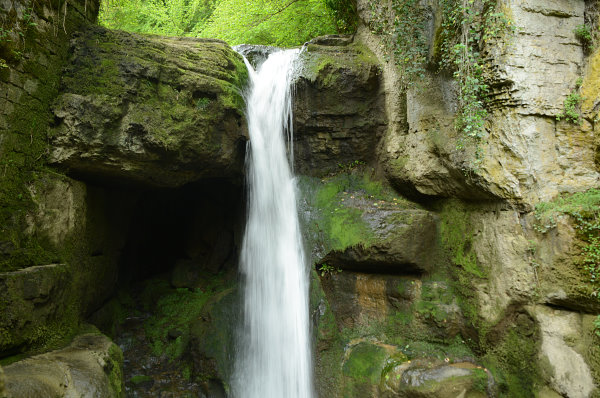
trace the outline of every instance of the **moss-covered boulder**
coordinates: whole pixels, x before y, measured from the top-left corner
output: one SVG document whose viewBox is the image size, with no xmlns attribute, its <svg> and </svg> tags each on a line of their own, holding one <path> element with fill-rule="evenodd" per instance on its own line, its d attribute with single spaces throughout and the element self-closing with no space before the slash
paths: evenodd
<svg viewBox="0 0 600 398">
<path fill-rule="evenodd" d="M 241 57 L 222 41 L 206 39 L 169 38 L 156 36 L 144 36 L 91 27 L 71 40 L 71 59 L 62 76 L 60 94 L 54 106 L 55 125 L 51 133 L 51 161 L 74 174 L 103 178 L 119 179 L 149 185 L 174 187 L 203 178 L 216 177 L 240 178 L 242 174 L 246 137 L 246 125 L 243 114 L 244 106 L 240 92 L 246 85 L 247 71 Z"/>
<path fill-rule="evenodd" d="M 342 365 L 343 384 L 341 397 L 396 397 L 419 398 L 444 398 L 467 397 L 471 398 L 493 396 L 488 394 L 488 385 L 493 385 L 493 379 L 487 369 L 469 362 L 462 362 L 449 357 L 442 359 L 434 357 L 417 357 L 407 356 L 400 347 L 371 341 L 358 341 L 351 344 L 347 347 Z"/>
<path fill-rule="evenodd" d="M 59 397 L 90 396 L 106 398 L 119 398 L 124 397 L 122 378 L 123 355 L 119 347 L 106 337 L 100 334 L 85 334 L 77 337 L 67 348 L 32 357 L 18 362 L 5 367 L 7 393 L 12 397 Z"/>
</svg>

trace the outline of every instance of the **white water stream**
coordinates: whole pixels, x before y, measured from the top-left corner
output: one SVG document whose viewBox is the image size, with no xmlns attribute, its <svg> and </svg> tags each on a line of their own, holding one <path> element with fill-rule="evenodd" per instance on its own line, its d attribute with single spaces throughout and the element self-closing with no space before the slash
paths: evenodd
<svg viewBox="0 0 600 398">
<path fill-rule="evenodd" d="M 299 50 L 288 50 L 274 53 L 255 71 L 249 66 L 250 88 L 246 98 L 250 143 L 250 150 L 247 158 L 248 218 L 242 247 L 240 265 L 244 283 L 244 317 L 232 385 L 235 398 L 313 398 L 308 298 L 309 276 L 304 257 L 297 210 L 295 184 L 286 152 L 285 138 L 291 138 L 292 114 L 291 82 L 293 66 Z"/>
</svg>

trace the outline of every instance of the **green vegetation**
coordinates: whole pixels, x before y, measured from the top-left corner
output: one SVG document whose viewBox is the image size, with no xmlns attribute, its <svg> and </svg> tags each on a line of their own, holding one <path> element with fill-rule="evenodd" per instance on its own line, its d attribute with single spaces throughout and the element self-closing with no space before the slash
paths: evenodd
<svg viewBox="0 0 600 398">
<path fill-rule="evenodd" d="M 185 288 L 173 289 L 167 280 L 155 279 L 146 282 L 145 287 L 141 294 L 142 300 L 147 310 L 152 310 L 152 315 L 145 323 L 145 332 L 154 355 L 165 356 L 171 360 L 177 359 L 182 356 L 189 342 L 189 329 L 191 322 L 198 318 L 208 300 L 214 293 L 212 288 L 203 289 L 189 289 Z M 176 334 L 180 335 L 173 338 Z"/>
<path fill-rule="evenodd" d="M 358 244 L 367 245 L 371 237 L 368 227 L 362 219 L 362 211 L 357 208 L 348 206 L 344 203 L 349 197 L 351 192 L 366 188 L 365 180 L 355 174 L 343 173 L 333 177 L 321 180 L 317 185 L 316 198 L 314 206 L 322 215 L 317 223 L 323 242 L 334 250 L 343 250 L 348 247 Z"/>
<path fill-rule="evenodd" d="M 371 384 L 378 384 L 381 376 L 382 366 L 387 354 L 384 348 L 376 345 L 365 343 L 360 343 L 353 348 L 350 356 L 343 366 L 343 373 L 348 376 L 350 376 L 354 379 L 360 381 L 367 381 Z"/>
<path fill-rule="evenodd" d="M 456 202 L 450 202 L 443 210 L 441 214 L 440 233 L 442 246 L 450 253 L 452 262 L 461 268 L 464 273 L 459 277 L 459 281 L 463 279 L 467 286 L 473 277 L 481 279 L 487 277 L 485 270 L 479 265 L 475 254 L 471 249 L 473 236 L 469 223 L 469 213 L 467 209 L 462 207 Z"/>
<path fill-rule="evenodd" d="M 130 378 L 130 382 L 137 385 L 137 384 L 141 384 L 152 381 L 154 379 L 150 376 L 142 375 L 135 375 Z"/>
<path fill-rule="evenodd" d="M 580 24 L 582 25 L 577 25 L 575 29 L 574 30 L 575 37 L 585 46 L 590 46 L 592 43 L 592 34 L 590 28 L 586 25 L 584 24 Z"/>
<path fill-rule="evenodd" d="M 120 348 L 113 343 L 109 349 L 109 357 L 105 366 L 105 370 L 108 372 L 109 380 L 112 390 L 116 393 L 116 397 L 121 398 L 125 396 L 125 390 L 123 384 L 123 374 L 122 370 L 123 358 L 123 354 Z"/>
<path fill-rule="evenodd" d="M 564 102 L 564 109 L 561 113 L 556 116 L 557 121 L 564 119 L 569 122 L 575 124 L 581 124 L 583 120 L 582 121 L 581 109 L 581 104 L 584 99 L 579 92 L 583 81 L 580 77 L 576 82 L 575 88 L 567 97 Z"/>
<path fill-rule="evenodd" d="M 232 0 L 175 0 L 166 2 L 161 0 L 107 0 L 102 2 L 99 17 L 100 24 L 109 28 L 137 32 L 176 36 L 208 37 L 222 39 L 233 45 L 245 43 L 284 46 L 298 46 L 316 36 L 335 33 L 351 33 L 356 30 L 357 16 L 354 4 L 351 0 L 262 0 L 258 1 Z"/>
<path fill-rule="evenodd" d="M 428 40 L 428 12 L 418 0 L 392 0 L 391 5 L 391 17 L 388 9 L 374 0 L 369 3 L 371 10 L 371 31 L 381 37 L 386 55 L 394 60 L 397 66 L 404 86 L 419 88 L 420 82 L 425 77 L 426 69 L 436 64 L 439 72 L 452 74 L 458 85 L 458 109 L 455 122 L 455 127 L 459 137 L 456 147 L 460 150 L 471 149 L 474 156 L 468 163 L 465 171 L 476 172 L 483 157 L 482 144 L 486 136 L 485 123 L 488 115 L 485 103 L 489 88 L 485 80 L 485 68 L 481 53 L 485 45 L 493 42 L 513 29 L 511 22 L 502 12 L 496 12 L 496 1 L 492 0 L 473 1 L 453 0 L 440 0 L 441 14 L 441 25 L 436 32 L 433 54 L 429 55 Z"/>
<path fill-rule="evenodd" d="M 384 45 L 384 53 L 388 58 L 393 60 L 398 67 L 405 87 L 415 86 L 425 75 L 425 68 L 428 52 L 426 32 L 427 28 L 426 13 L 419 0 L 392 0 L 391 5 L 395 18 L 388 18 L 388 10 L 375 0 L 370 0 L 369 4 L 371 11 L 371 17 L 370 28 L 373 33 L 380 36 Z"/>
<path fill-rule="evenodd" d="M 446 322 L 449 315 L 445 307 L 453 303 L 454 297 L 454 293 L 446 284 L 437 282 L 430 282 L 428 281 L 422 284 L 421 299 L 415 303 L 415 311 L 428 320 L 432 321 L 437 325 L 441 326 Z"/>
<path fill-rule="evenodd" d="M 537 330 L 512 328 L 504 336 L 494 343 L 483 359 L 485 366 L 492 371 L 500 391 L 500 397 L 526 398 L 535 396 L 540 378 L 539 361 L 537 356 L 538 350 L 538 345 L 540 341 Z"/>
<path fill-rule="evenodd" d="M 481 53 L 487 42 L 493 42 L 512 29 L 511 22 L 504 14 L 496 11 L 496 0 L 482 0 L 480 4 L 474 4 L 474 1 L 442 0 L 442 29 L 438 39 L 439 45 L 440 68 L 454 71 L 453 75 L 459 86 L 458 99 L 458 109 L 455 125 L 459 135 L 457 149 L 462 150 L 468 147 L 474 148 L 474 158 L 470 160 L 469 171 L 476 172 L 483 157 L 483 151 L 481 145 L 486 135 L 485 122 L 488 115 L 485 102 L 489 89 L 484 77 L 484 65 Z"/>
<path fill-rule="evenodd" d="M 550 202 L 543 202 L 536 205 L 535 216 L 537 223 L 536 228 L 538 232 L 545 233 L 556 226 L 557 218 L 562 215 L 569 216 L 574 223 L 578 236 L 584 243 L 581 249 L 581 258 L 578 262 L 588 276 L 589 282 L 593 288 L 593 296 L 598 297 L 600 290 L 600 189 L 591 189 L 584 192 L 561 196 Z"/>
<path fill-rule="evenodd" d="M 326 264 L 328 263 L 323 263 L 319 268 L 320 275 L 323 276 L 327 276 L 335 272 L 339 273 L 343 271 L 342 270 L 333 266 Z"/>
</svg>

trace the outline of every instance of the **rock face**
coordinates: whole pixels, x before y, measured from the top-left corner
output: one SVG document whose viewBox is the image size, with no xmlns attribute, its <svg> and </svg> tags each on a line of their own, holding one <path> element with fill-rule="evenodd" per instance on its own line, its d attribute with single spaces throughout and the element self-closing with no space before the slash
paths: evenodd
<svg viewBox="0 0 600 398">
<path fill-rule="evenodd" d="M 581 42 L 575 36 L 574 29 L 584 21 L 584 1 L 546 1 L 523 0 L 504 5 L 502 10 L 515 28 L 499 40 L 492 40 L 483 49 L 484 61 L 489 71 L 487 82 L 491 88 L 488 132 L 482 147 L 484 155 L 477 175 L 465 175 L 462 170 L 471 155 L 457 149 L 457 138 L 453 121 L 456 110 L 456 86 L 447 78 L 429 73 L 419 88 L 404 90 L 396 66 L 390 63 L 384 67 L 388 114 L 393 114 L 379 153 L 388 176 L 400 189 L 412 190 L 425 195 L 476 198 L 495 197 L 530 206 L 541 200 L 548 200 L 562 192 L 571 192 L 595 186 L 599 183 L 595 160 L 595 144 L 591 132 L 591 123 L 586 118 L 580 126 L 555 119 L 564 109 L 563 101 L 575 88 L 585 63 Z M 370 33 L 365 26 L 359 30 L 359 36 L 382 56 L 378 37 Z M 367 2 L 359 2 L 360 15 L 367 26 L 373 17 Z M 428 14 L 428 22 L 439 30 L 439 12 Z M 436 1 L 427 1 L 431 11 L 441 8 Z M 437 32 L 428 38 L 431 49 Z"/>
<path fill-rule="evenodd" d="M 533 310 L 537 319 L 540 323 L 542 334 L 542 343 L 540 353 L 540 360 L 547 365 L 544 375 L 552 388 L 558 393 L 572 397 L 589 397 L 596 387 L 594 379 L 584 356 L 588 354 L 585 340 L 581 341 L 581 331 L 586 329 L 583 324 L 584 315 L 566 311 L 556 310 L 541 307 Z M 574 345 L 573 341 L 578 341 Z"/>
<path fill-rule="evenodd" d="M 202 178 L 219 177 L 240 178 L 242 174 L 246 137 L 246 127 L 240 90 L 245 86 L 247 70 L 240 56 L 232 51 L 224 42 L 206 39 L 183 39 L 136 35 L 94 27 L 86 30 L 71 41 L 71 59 L 63 74 L 60 94 L 53 109 L 56 125 L 52 132 L 51 162 L 75 174 L 144 184 L 153 186 L 176 187 Z"/>
<path fill-rule="evenodd" d="M 6 379 L 6 390 L 9 397 L 61 397 L 86 396 L 118 398 L 123 397 L 122 380 L 122 366 L 123 358 L 121 350 L 103 335 L 87 334 L 79 336 L 66 348 L 30 358 L 12 364 L 4 368 Z"/>
<path fill-rule="evenodd" d="M 380 68 L 376 59 L 369 49 L 345 37 L 328 36 L 311 41 L 300 56 L 302 66 L 294 86 L 295 93 L 294 106 L 294 148 L 295 164 L 299 173 L 317 176 L 339 169 L 339 165 L 346 165 L 358 161 L 369 161 L 374 158 L 376 143 L 385 129 L 386 117 L 383 111 L 384 98 L 382 92 Z"/>
</svg>

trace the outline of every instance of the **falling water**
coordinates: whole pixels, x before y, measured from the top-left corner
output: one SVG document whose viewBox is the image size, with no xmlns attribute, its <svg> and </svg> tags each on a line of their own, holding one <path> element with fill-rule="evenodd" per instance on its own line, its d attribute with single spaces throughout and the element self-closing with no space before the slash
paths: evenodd
<svg viewBox="0 0 600 398">
<path fill-rule="evenodd" d="M 245 282 L 244 297 L 244 320 L 239 352 L 236 360 L 233 388 L 236 398 L 309 398 L 313 396 L 311 370 L 308 305 L 308 271 L 305 264 L 297 212 L 294 181 L 286 153 L 285 137 L 291 134 L 292 115 L 291 76 L 294 62 L 298 53 L 297 49 L 272 53 L 256 72 L 249 66 L 251 88 L 246 98 L 251 150 L 247 158 L 248 217 L 242 249 L 240 267 Z"/>
</svg>

